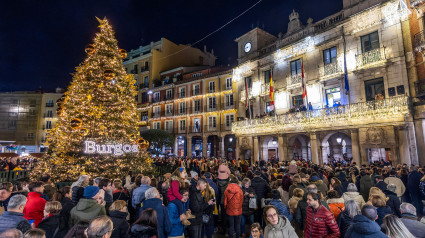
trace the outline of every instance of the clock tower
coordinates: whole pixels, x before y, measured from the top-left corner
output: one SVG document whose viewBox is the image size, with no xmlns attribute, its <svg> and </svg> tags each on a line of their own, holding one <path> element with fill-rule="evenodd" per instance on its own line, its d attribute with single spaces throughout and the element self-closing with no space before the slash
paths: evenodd
<svg viewBox="0 0 425 238">
<path fill-rule="evenodd" d="M 238 63 L 240 64 L 248 60 L 259 56 L 259 50 L 268 45 L 274 42 L 277 38 L 273 35 L 257 27 L 248 32 L 235 40 L 238 44 Z"/>
</svg>

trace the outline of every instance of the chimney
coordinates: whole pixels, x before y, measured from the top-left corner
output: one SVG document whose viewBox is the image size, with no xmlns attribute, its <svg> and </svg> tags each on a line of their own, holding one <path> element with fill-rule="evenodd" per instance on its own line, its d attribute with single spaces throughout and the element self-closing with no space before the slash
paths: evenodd
<svg viewBox="0 0 425 238">
<path fill-rule="evenodd" d="M 207 48 L 205 44 L 204 46 L 204 53 L 208 52 L 207 51 Z"/>
</svg>

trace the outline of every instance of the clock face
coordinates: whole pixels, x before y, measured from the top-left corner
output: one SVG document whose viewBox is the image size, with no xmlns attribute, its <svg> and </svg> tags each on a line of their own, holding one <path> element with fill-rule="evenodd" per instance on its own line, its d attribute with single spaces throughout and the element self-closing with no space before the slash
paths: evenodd
<svg viewBox="0 0 425 238">
<path fill-rule="evenodd" d="M 247 42 L 244 47 L 244 51 L 247 52 L 249 52 L 251 49 L 251 43 L 249 42 Z"/>
</svg>

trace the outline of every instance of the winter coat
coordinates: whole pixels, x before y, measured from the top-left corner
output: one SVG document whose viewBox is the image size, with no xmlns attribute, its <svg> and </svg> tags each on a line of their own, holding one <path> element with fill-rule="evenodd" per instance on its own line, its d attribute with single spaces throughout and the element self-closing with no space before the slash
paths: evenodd
<svg viewBox="0 0 425 238">
<path fill-rule="evenodd" d="M 353 224 L 349 227 L 345 235 L 346 238 L 388 238 L 385 234 L 381 232 L 381 229 L 379 225 L 374 221 L 373 221 L 362 215 L 356 215 L 353 220 Z"/>
<path fill-rule="evenodd" d="M 296 165 L 290 164 L 288 167 L 289 171 L 287 172 L 290 174 L 296 174 L 297 172 L 298 166 Z"/>
<path fill-rule="evenodd" d="M 113 231 L 111 235 L 111 238 L 126 238 L 130 236 L 128 234 L 129 230 L 129 224 L 126 218 L 127 218 L 128 213 L 115 210 L 109 212 L 109 216 L 113 223 Z"/>
<path fill-rule="evenodd" d="M 363 196 L 364 200 L 368 200 L 369 196 L 369 192 L 371 187 L 373 187 L 373 182 L 370 176 L 366 174 L 360 178 L 360 187 L 359 191 L 362 196 Z"/>
<path fill-rule="evenodd" d="M 295 218 L 298 225 L 301 229 L 302 230 L 304 230 L 305 222 L 306 222 L 307 210 L 308 205 L 307 202 L 307 194 L 304 194 L 304 198 L 298 202 L 297 208 L 295 214 Z M 329 210 L 329 208 L 326 202 L 325 201 L 321 201 L 322 205 L 323 206 Z"/>
<path fill-rule="evenodd" d="M 410 214 L 404 213 L 402 216 L 401 220 L 408 230 L 417 238 L 425 238 L 425 224 L 421 222 L 418 221 L 416 216 Z"/>
<path fill-rule="evenodd" d="M 396 189 L 395 193 L 397 194 L 397 197 L 402 197 L 406 190 L 406 188 L 404 184 L 401 179 L 393 176 L 391 176 L 384 179 L 384 182 L 388 184 L 392 184 L 396 185 Z"/>
<path fill-rule="evenodd" d="M 251 181 L 251 187 L 255 190 L 257 197 L 257 204 L 258 202 L 258 205 L 262 198 L 266 198 L 267 193 L 271 191 L 271 189 L 269 185 L 265 180 L 260 177 L 254 177 Z"/>
<path fill-rule="evenodd" d="M 328 199 L 327 201 L 330 211 L 334 216 L 336 220 L 337 218 L 342 211 L 344 211 L 345 207 L 344 203 L 344 199 L 340 198 L 334 198 L 332 199 Z"/>
<path fill-rule="evenodd" d="M 221 164 L 218 169 L 218 179 L 222 180 L 226 180 L 228 179 L 231 172 L 230 171 L 229 167 L 227 165 L 223 164 Z"/>
<path fill-rule="evenodd" d="M 142 206 L 137 217 L 139 217 L 143 210 L 150 208 L 153 208 L 157 213 L 158 234 L 159 238 L 166 238 L 171 231 L 171 223 L 169 217 L 168 209 L 164 206 L 162 204 L 162 200 L 159 198 L 152 198 L 144 201 Z"/>
<path fill-rule="evenodd" d="M 152 186 L 145 184 L 141 184 L 141 186 L 137 188 L 133 191 L 132 204 L 133 208 L 135 208 L 141 206 L 141 204 L 145 199 L 145 192 Z"/>
<path fill-rule="evenodd" d="M 42 220 L 44 216 L 44 208 L 47 201 L 45 199 L 41 198 L 42 194 L 37 192 L 29 192 L 27 199 L 27 202 L 23 211 L 25 219 L 30 220 L 35 219 L 34 223 L 37 228 L 38 225 Z"/>
<path fill-rule="evenodd" d="M 294 214 L 297 208 L 298 203 L 301 199 L 302 201 L 302 198 L 293 196 L 288 202 L 288 206 L 291 213 Z"/>
<path fill-rule="evenodd" d="M 344 237 L 346 232 L 350 226 L 351 225 L 353 224 L 353 218 L 349 216 L 348 212 L 345 210 L 339 214 L 339 215 L 337 219 L 337 223 L 341 233 L 341 237 Z"/>
<path fill-rule="evenodd" d="M 385 190 L 384 193 L 388 199 L 388 200 L 386 203 L 386 205 L 390 207 L 393 212 L 397 217 L 401 217 L 400 205 L 401 205 L 400 199 L 397 196 L 397 194 L 388 190 Z"/>
<path fill-rule="evenodd" d="M 171 237 L 182 236 L 184 232 L 184 227 L 181 220 L 180 219 L 180 215 L 176 204 L 172 202 L 170 202 L 167 207 L 169 213 L 169 217 L 172 227 L 171 232 L 168 234 L 170 238 Z"/>
<path fill-rule="evenodd" d="M 277 210 L 279 215 L 284 216 L 291 222 L 293 218 L 293 216 L 290 212 L 288 207 L 279 199 L 274 199 L 270 201 L 269 205 L 271 205 L 275 206 Z"/>
<path fill-rule="evenodd" d="M 337 173 L 337 177 L 340 181 L 342 186 L 343 192 L 343 193 L 347 192 L 347 188 L 349 183 L 346 178 L 346 174 L 343 172 L 341 171 Z M 342 195 L 341 193 L 340 195 Z"/>
<path fill-rule="evenodd" d="M 343 188 L 342 185 L 339 185 L 333 188 L 335 189 L 333 190 L 337 191 L 339 196 L 342 196 L 340 195 L 344 194 Z M 323 194 L 324 196 L 327 194 Z"/>
<path fill-rule="evenodd" d="M 120 200 L 122 200 L 128 203 L 130 199 L 129 195 L 127 190 L 115 190 L 115 192 L 114 190 L 112 194 L 113 198 L 113 201 Z"/>
<path fill-rule="evenodd" d="M 340 231 L 337 224 L 335 219 L 332 213 L 323 206 L 321 204 L 316 210 L 311 207 L 307 207 L 307 213 L 305 226 L 304 233 L 304 238 L 323 237 L 334 237 L 336 238 L 340 236 Z"/>
<path fill-rule="evenodd" d="M 73 207 L 75 206 L 71 199 L 67 197 L 63 197 L 61 201 L 60 202 L 62 206 L 62 209 L 60 213 L 63 218 L 65 219 L 67 225 L 68 224 L 69 224 L 70 213 Z"/>
<path fill-rule="evenodd" d="M 420 189 L 420 195 L 423 201 L 425 198 L 425 180 L 421 180 L 420 184 L 419 187 L 420 185 L 419 191 Z"/>
<path fill-rule="evenodd" d="M 423 177 L 421 173 L 417 171 L 412 171 L 408 176 L 408 184 L 407 186 L 412 198 L 415 197 L 419 197 L 420 193 L 419 188 L 420 181 L 422 177 Z"/>
<path fill-rule="evenodd" d="M 226 210 L 226 214 L 230 216 L 235 216 L 242 215 L 243 195 L 243 193 L 239 185 L 235 183 L 230 183 L 227 187 L 224 193 L 224 206 Z"/>
<path fill-rule="evenodd" d="M 390 207 L 388 206 L 384 206 L 382 207 L 378 207 L 376 208 L 378 217 L 376 221 L 376 224 L 377 222 L 379 226 L 381 226 L 383 222 L 383 218 L 387 215 L 389 214 L 393 214 L 393 213 Z"/>
<path fill-rule="evenodd" d="M 213 187 L 214 193 L 217 197 L 218 195 L 218 187 L 216 183 L 214 183 L 214 181 L 212 179 L 208 178 L 206 178 L 206 180 L 210 186 L 212 189 Z"/>
<path fill-rule="evenodd" d="M 311 184 L 315 184 L 318 190 L 319 191 L 324 195 L 322 196 L 326 196 L 328 191 L 328 187 L 327 187 L 322 180 L 318 180 L 316 181 L 311 183 Z M 340 192 L 339 190 L 338 192 Z M 342 190 L 342 187 L 341 188 Z M 306 194 L 306 191 L 305 192 Z"/>
<path fill-rule="evenodd" d="M 131 226 L 130 235 L 131 238 L 157 238 L 157 229 L 151 227 L 138 224 L 135 224 Z"/>
<path fill-rule="evenodd" d="M 229 183 L 229 179 L 225 179 L 225 180 L 218 179 L 217 181 L 217 185 L 219 193 L 218 192 L 217 198 L 220 203 L 220 204 L 224 204 L 224 193 Z"/>
<path fill-rule="evenodd" d="M 195 217 L 195 218 L 188 220 L 190 221 L 192 225 L 198 225 L 202 224 L 202 216 L 206 210 L 207 211 L 213 205 L 209 206 L 207 202 L 205 202 L 200 190 L 199 190 L 195 187 L 191 187 L 191 189 L 189 195 L 190 203 L 189 201 L 189 206 L 191 210 L 192 215 L 196 216 Z"/>
<path fill-rule="evenodd" d="M 80 221 L 82 221 L 90 223 L 93 219 L 97 217 L 97 216 L 106 215 L 106 212 L 105 207 L 97 203 L 97 200 L 89 198 L 82 198 L 75 207 L 71 210 L 70 214 L 71 214 L 69 222 L 70 227 L 74 226 L 74 225 Z"/>
<path fill-rule="evenodd" d="M 383 181 L 380 181 L 376 183 L 375 187 L 376 187 L 383 191 L 387 189 L 388 184 Z"/>
<path fill-rule="evenodd" d="M 283 189 L 280 185 L 277 190 L 278 190 L 281 196 L 281 199 L 283 203 L 287 206 L 288 206 L 289 196 L 289 192 L 284 190 Z"/>
<path fill-rule="evenodd" d="M 254 213 L 255 209 L 251 208 L 249 208 L 249 201 L 251 197 L 249 195 L 245 195 L 246 192 L 254 194 L 254 197 L 256 197 L 254 189 L 251 187 L 248 188 L 242 187 L 242 192 L 244 196 L 243 200 L 242 211 L 242 215 L 247 216 L 252 215 Z"/>
<path fill-rule="evenodd" d="M 291 185 L 289 188 L 289 197 L 292 197 L 293 196 L 293 192 L 295 188 L 299 188 L 303 190 L 304 190 L 304 194 L 306 194 L 307 193 L 306 186 L 304 183 L 299 183 L 296 185 Z"/>
<path fill-rule="evenodd" d="M 83 194 L 84 196 L 84 187 L 79 186 L 76 186 L 72 187 L 72 201 L 75 205 L 76 204 L 78 203 L 80 199 L 84 197 Z"/>
<path fill-rule="evenodd" d="M 355 200 L 357 203 L 360 209 L 362 208 L 365 203 L 363 196 L 362 196 L 357 192 L 345 192 L 342 197 L 344 200 L 344 202 L 350 200 Z"/>
<path fill-rule="evenodd" d="M 298 238 L 298 237 L 294 229 L 291 225 L 289 220 L 285 217 L 279 216 L 279 220 L 277 224 L 275 225 L 267 224 L 264 231 L 264 237 L 267 238 Z"/>
<path fill-rule="evenodd" d="M 64 237 L 67 233 L 69 229 L 69 227 L 67 223 L 66 222 L 66 218 L 61 215 L 53 215 L 46 218 L 39 223 L 38 228 L 44 230 L 46 233 L 46 238 L 60 238 Z"/>
<path fill-rule="evenodd" d="M 31 225 L 29 224 L 28 220 L 24 218 L 24 214 L 22 213 L 8 211 L 4 211 L 0 217 L 0 234 L 9 229 L 15 228 L 19 230 L 23 233 L 31 229 Z"/>
<path fill-rule="evenodd" d="M 180 187 L 178 178 L 173 176 L 171 181 L 170 186 L 167 192 L 167 197 L 169 202 L 173 201 L 175 199 L 181 200 L 182 198 L 182 197 L 179 191 L 179 187 Z"/>
<path fill-rule="evenodd" d="M 52 198 L 54 194 L 57 190 L 57 189 L 54 185 L 47 183 L 44 186 L 44 193 L 47 197 L 48 196 L 49 199 L 53 199 Z"/>
</svg>

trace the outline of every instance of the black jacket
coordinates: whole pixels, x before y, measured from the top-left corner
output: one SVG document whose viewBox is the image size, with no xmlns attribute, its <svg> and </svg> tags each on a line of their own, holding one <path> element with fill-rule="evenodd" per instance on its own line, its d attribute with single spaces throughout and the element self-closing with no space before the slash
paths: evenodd
<svg viewBox="0 0 425 238">
<path fill-rule="evenodd" d="M 378 187 L 381 191 L 385 191 L 386 190 L 388 185 L 384 181 L 380 181 L 376 183 L 375 187 Z"/>
<path fill-rule="evenodd" d="M 210 207 L 207 202 L 205 202 L 204 198 L 203 198 L 200 190 L 199 190 L 195 187 L 191 187 L 189 198 L 190 199 L 189 206 L 191 210 L 192 215 L 196 216 L 194 217 L 196 218 L 190 219 L 191 224 L 194 225 L 198 225 L 202 224 L 202 216 Z"/>
<path fill-rule="evenodd" d="M 217 200 L 221 203 L 219 204 L 224 204 L 224 193 L 226 189 L 228 184 L 229 184 L 229 179 L 217 179 L 217 183 L 218 191 L 220 193 L 216 194 L 216 195 Z"/>
<path fill-rule="evenodd" d="M 257 196 L 257 203 L 259 203 L 261 199 L 262 198 L 266 198 L 267 194 L 268 193 L 272 190 L 271 189 L 269 185 L 265 180 L 260 177 L 254 177 L 251 181 L 251 187 L 254 189 Z"/>
<path fill-rule="evenodd" d="M 73 207 L 75 206 L 71 199 L 67 198 L 68 197 L 63 197 L 61 201 L 60 202 L 62 206 L 61 215 L 65 219 L 67 224 L 69 224 L 70 213 Z"/>
<path fill-rule="evenodd" d="M 38 228 L 44 230 L 46 233 L 46 238 L 60 238 L 64 237 L 67 233 L 69 229 L 66 220 L 63 216 L 59 215 L 53 215 L 51 216 L 46 218 L 39 223 Z"/>
<path fill-rule="evenodd" d="M 344 211 L 340 213 L 337 219 L 337 223 L 341 233 L 341 236 L 339 237 L 344 237 L 346 232 L 348 229 L 353 223 L 353 218 L 350 217 L 347 211 Z"/>
<path fill-rule="evenodd" d="M 75 204 L 77 204 L 82 197 L 83 199 L 84 192 L 84 188 L 79 186 L 74 186 L 72 189 L 72 202 Z"/>
<path fill-rule="evenodd" d="M 388 190 L 384 190 L 385 195 L 389 198 L 386 204 L 386 205 L 390 207 L 393 212 L 396 216 L 401 217 L 401 213 L 400 208 L 401 203 L 398 197 L 397 198 L 397 194 Z"/>
<path fill-rule="evenodd" d="M 152 227 L 136 224 L 133 224 L 130 231 L 130 237 L 133 238 L 153 238 L 153 237 L 157 238 L 158 236 L 157 229 L 156 229 Z"/>
<path fill-rule="evenodd" d="M 250 215 L 254 213 L 255 209 L 249 208 L 249 202 L 250 198 L 249 195 L 245 195 L 245 192 L 252 193 L 253 193 L 255 197 L 256 197 L 254 189 L 251 187 L 248 188 L 242 187 L 242 191 L 244 195 L 244 199 L 242 207 L 242 215 L 246 216 Z"/>
<path fill-rule="evenodd" d="M 113 223 L 113 227 L 114 227 L 111 237 L 112 238 L 126 238 L 130 236 L 128 234 L 129 230 L 129 224 L 126 219 L 128 213 L 119 211 L 111 211 L 110 210 L 109 215 Z"/>
</svg>

